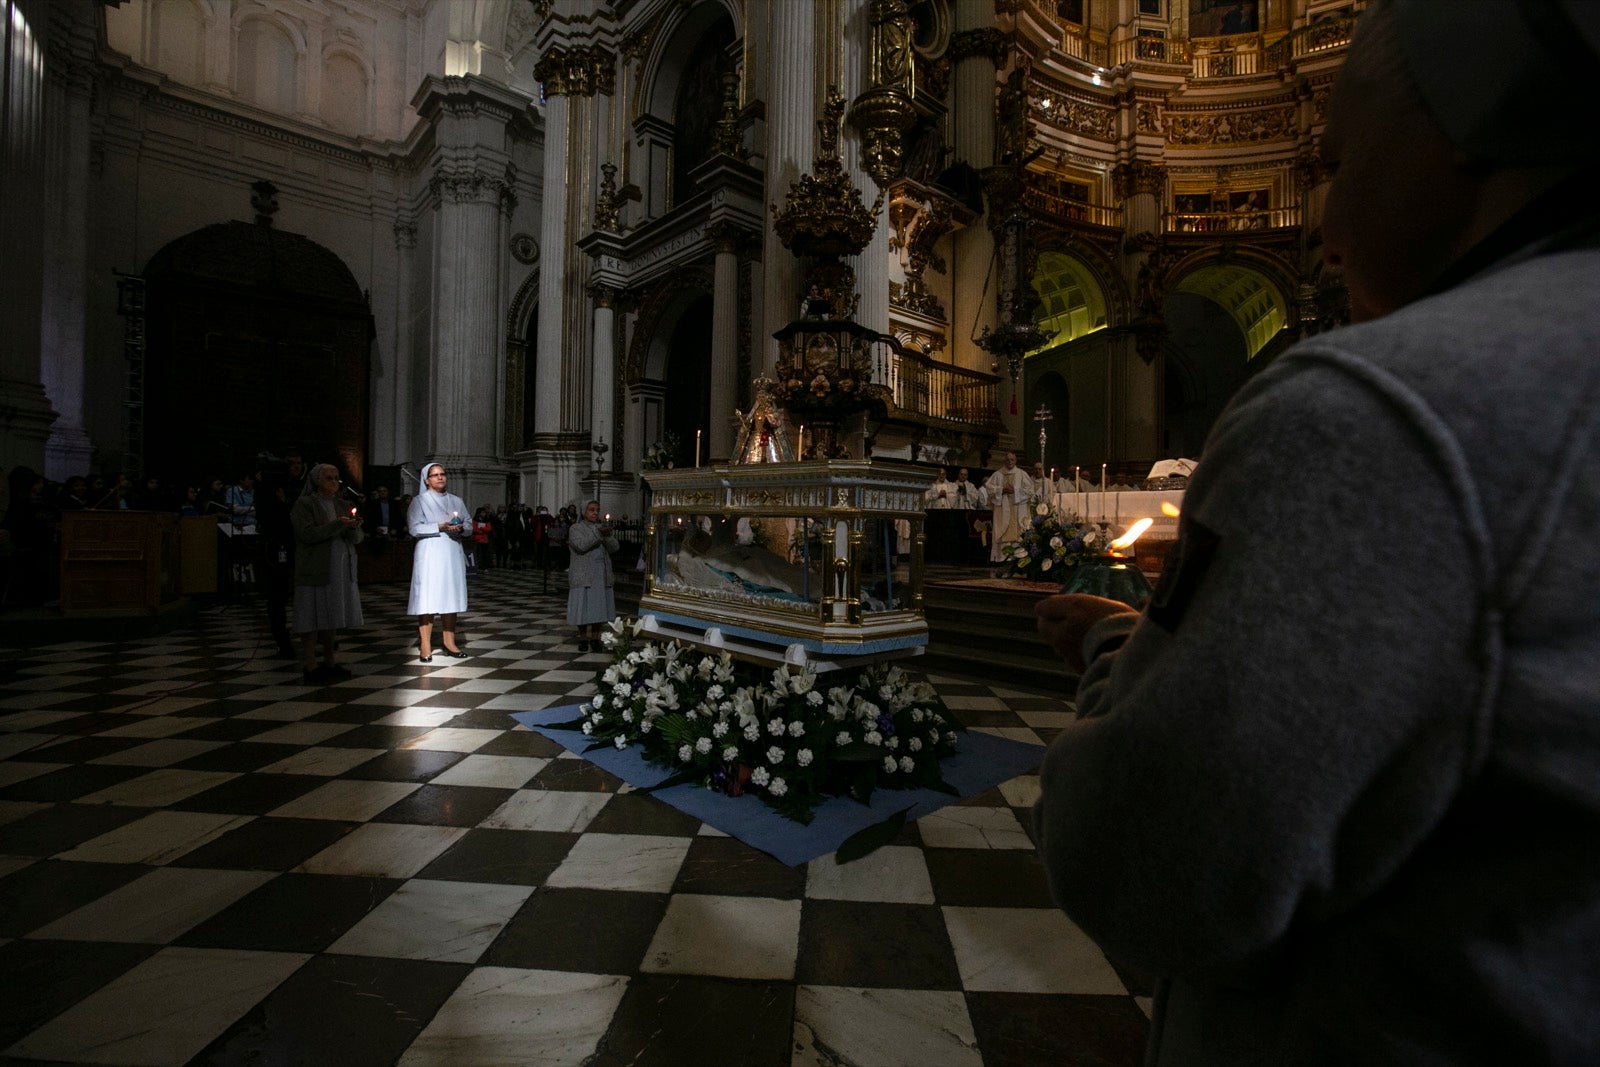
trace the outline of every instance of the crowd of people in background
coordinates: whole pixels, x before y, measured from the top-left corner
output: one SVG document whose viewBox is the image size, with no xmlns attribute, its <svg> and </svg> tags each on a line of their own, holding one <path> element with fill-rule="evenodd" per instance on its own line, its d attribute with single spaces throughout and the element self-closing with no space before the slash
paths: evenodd
<svg viewBox="0 0 1600 1067">
<path fill-rule="evenodd" d="M 293 594 L 293 532 L 290 509 L 305 491 L 308 463 L 298 450 L 288 449 L 282 457 L 263 452 L 248 469 L 199 479 L 168 479 L 159 475 L 85 474 L 54 481 L 23 465 L 8 472 L 8 494 L 0 525 L 0 609 L 41 606 L 60 596 L 61 530 L 63 513 L 96 510 L 135 510 L 214 518 L 227 543 L 250 547 L 223 551 L 224 579 L 259 587 L 267 599 L 272 630 L 282 653 L 298 655 L 287 622 L 287 605 Z M 579 519 L 575 506 L 553 512 L 545 506 L 510 503 L 474 509 L 475 534 L 465 543 L 474 570 L 563 570 L 567 567 L 566 530 Z M 415 495 L 405 485 L 375 484 L 360 492 L 350 487 L 341 474 L 335 494 L 355 510 L 368 551 L 384 551 L 396 543 L 412 541 L 405 517 Z"/>
</svg>

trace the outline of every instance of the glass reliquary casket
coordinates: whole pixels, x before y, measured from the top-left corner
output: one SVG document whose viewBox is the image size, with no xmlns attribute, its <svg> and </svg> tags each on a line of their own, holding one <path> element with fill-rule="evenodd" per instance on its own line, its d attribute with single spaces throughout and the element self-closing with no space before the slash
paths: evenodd
<svg viewBox="0 0 1600 1067">
<path fill-rule="evenodd" d="M 651 472 L 645 586 L 639 609 L 646 630 L 758 661 L 808 664 L 817 671 L 922 653 L 928 641 L 922 598 L 923 494 L 928 479 L 924 470 L 907 465 L 862 460 L 737 465 Z"/>
</svg>

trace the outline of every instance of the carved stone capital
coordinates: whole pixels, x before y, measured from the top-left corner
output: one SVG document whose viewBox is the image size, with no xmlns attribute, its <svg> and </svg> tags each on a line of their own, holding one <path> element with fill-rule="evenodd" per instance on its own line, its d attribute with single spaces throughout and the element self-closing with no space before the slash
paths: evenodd
<svg viewBox="0 0 1600 1067">
<path fill-rule="evenodd" d="M 1114 168 L 1112 174 L 1115 196 L 1120 201 L 1125 201 L 1135 195 L 1144 194 L 1159 196 L 1163 193 L 1167 177 L 1167 168 L 1161 165 L 1142 160 L 1135 160 L 1129 163 L 1120 164 Z"/>
<path fill-rule="evenodd" d="M 597 308 L 615 309 L 621 291 L 617 287 L 600 283 L 592 283 L 587 289 Z"/>
<path fill-rule="evenodd" d="M 535 65 L 534 76 L 543 84 L 547 95 L 585 96 L 612 95 L 615 91 L 615 74 L 616 56 L 611 50 L 602 46 L 576 46 L 568 48 L 557 46 L 547 50 Z"/>
<path fill-rule="evenodd" d="M 438 203 L 494 205 L 508 212 L 515 207 L 514 170 L 509 164 L 503 172 L 496 174 L 471 164 L 442 164 L 429 181 L 429 190 Z"/>
<path fill-rule="evenodd" d="M 397 248 L 407 250 L 415 248 L 417 241 L 418 230 L 414 222 L 397 219 L 393 227 L 394 236 Z"/>
</svg>

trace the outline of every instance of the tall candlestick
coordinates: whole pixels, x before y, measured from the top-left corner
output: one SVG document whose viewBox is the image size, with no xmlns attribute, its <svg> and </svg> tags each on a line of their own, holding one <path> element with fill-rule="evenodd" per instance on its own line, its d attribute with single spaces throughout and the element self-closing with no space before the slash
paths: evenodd
<svg viewBox="0 0 1600 1067">
<path fill-rule="evenodd" d="M 702 430 L 697 428 L 696 431 L 695 457 L 695 467 L 698 468 L 701 464 L 701 446 Z"/>
</svg>

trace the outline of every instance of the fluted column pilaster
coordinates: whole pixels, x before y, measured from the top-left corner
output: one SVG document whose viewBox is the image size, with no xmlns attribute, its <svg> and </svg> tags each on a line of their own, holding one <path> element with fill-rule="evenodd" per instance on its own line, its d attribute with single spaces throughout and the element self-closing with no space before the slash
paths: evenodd
<svg viewBox="0 0 1600 1067">
<path fill-rule="evenodd" d="M 738 287 L 737 241 L 733 236 L 725 235 L 718 238 L 714 262 L 713 286 L 714 292 L 711 346 L 710 407 L 711 414 L 707 457 L 713 461 L 729 459 L 734 445 L 732 414 L 737 403 Z"/>
<path fill-rule="evenodd" d="M 782 206 L 791 185 L 812 167 L 815 151 L 816 88 L 815 84 L 816 24 L 817 5 L 807 2 L 772 4 L 769 53 L 775 59 L 768 66 L 766 201 Z M 801 272 L 799 262 L 779 241 L 773 227 L 773 216 L 768 212 L 763 242 L 763 270 L 761 335 L 753 373 L 770 376 L 777 363 L 778 345 L 771 334 L 799 315 Z"/>
</svg>

